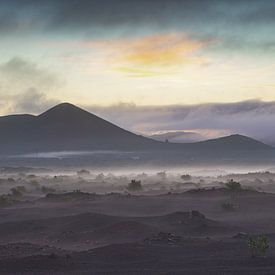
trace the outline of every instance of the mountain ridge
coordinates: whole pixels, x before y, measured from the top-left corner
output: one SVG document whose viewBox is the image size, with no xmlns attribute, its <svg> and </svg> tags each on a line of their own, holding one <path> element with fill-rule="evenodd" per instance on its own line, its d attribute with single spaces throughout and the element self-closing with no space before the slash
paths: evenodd
<svg viewBox="0 0 275 275">
<path fill-rule="evenodd" d="M 169 149 L 174 150 L 210 150 L 214 149 L 223 150 L 264 150 L 271 149 L 271 147 L 261 142 L 248 137 L 237 134 L 221 138 L 191 143 L 166 143 L 135 134 L 116 125 L 70 103 L 61 103 L 36 116 L 27 114 L 6 116 L 0 117 L 0 154 L 28 153 L 33 152 L 67 151 L 96 150 L 128 150 L 132 151 L 139 150 L 165 150 Z"/>
</svg>

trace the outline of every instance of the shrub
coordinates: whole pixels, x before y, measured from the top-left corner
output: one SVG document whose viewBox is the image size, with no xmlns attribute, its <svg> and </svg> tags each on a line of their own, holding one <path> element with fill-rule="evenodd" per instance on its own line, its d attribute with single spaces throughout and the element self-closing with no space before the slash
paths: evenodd
<svg viewBox="0 0 275 275">
<path fill-rule="evenodd" d="M 54 193 L 56 190 L 54 188 L 50 187 L 42 186 L 41 189 L 42 192 L 45 193 Z"/>
<path fill-rule="evenodd" d="M 10 204 L 11 202 L 9 198 L 7 197 L 9 196 L 4 195 L 0 195 L 0 208 L 2 206 L 6 206 Z"/>
<path fill-rule="evenodd" d="M 39 189 L 39 182 L 35 180 L 32 180 L 28 182 L 29 184 L 30 185 L 37 189 Z"/>
<path fill-rule="evenodd" d="M 250 237 L 248 241 L 248 246 L 251 252 L 252 257 L 263 256 L 265 256 L 270 246 L 269 245 L 269 240 L 267 236 L 263 234 L 255 237 Z"/>
<path fill-rule="evenodd" d="M 131 180 L 131 183 L 129 183 L 127 189 L 131 191 L 138 191 L 142 189 L 141 181 Z"/>
<path fill-rule="evenodd" d="M 157 177 L 158 177 L 162 180 L 166 180 L 167 176 L 166 172 L 164 170 L 163 172 L 159 172 L 157 173 Z"/>
<path fill-rule="evenodd" d="M 235 181 L 234 181 L 232 178 L 229 182 L 225 183 L 225 187 L 231 191 L 238 191 L 242 189 L 242 188 L 240 183 Z"/>
<path fill-rule="evenodd" d="M 77 174 L 79 177 L 84 176 L 89 176 L 90 174 L 91 173 L 87 170 L 83 169 L 79 171 L 77 171 Z"/>
<path fill-rule="evenodd" d="M 10 190 L 13 196 L 18 197 L 20 197 L 24 194 L 18 189 L 16 188 L 18 187 L 13 187 L 15 188 L 11 188 Z"/>
<path fill-rule="evenodd" d="M 181 179 L 185 181 L 188 181 L 192 179 L 191 175 L 187 174 L 183 175 L 181 175 Z"/>
<path fill-rule="evenodd" d="M 25 193 L 26 191 L 26 190 L 25 186 L 16 186 L 16 189 L 22 193 Z"/>
</svg>

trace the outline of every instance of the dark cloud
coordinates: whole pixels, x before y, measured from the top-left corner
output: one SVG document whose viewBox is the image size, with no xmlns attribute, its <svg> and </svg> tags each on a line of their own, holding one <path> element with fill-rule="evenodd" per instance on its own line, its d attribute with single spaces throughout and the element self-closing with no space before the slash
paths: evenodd
<svg viewBox="0 0 275 275">
<path fill-rule="evenodd" d="M 210 136 L 218 136 L 236 133 L 247 135 L 271 144 L 275 144 L 275 129 L 273 126 L 275 119 L 275 102 L 266 102 L 255 100 L 235 103 L 218 104 L 211 104 L 168 106 L 136 106 L 132 104 L 121 104 L 109 107 L 87 106 L 89 110 L 121 126 L 138 133 L 150 134 L 160 132 L 164 133 L 174 131 L 194 130 L 198 133 L 206 138 Z"/>
<path fill-rule="evenodd" d="M 237 1 L 227 0 L 141 0 L 118 0 L 114 1 L 106 0 L 50 0 L 46 1 L 16 0 L 1 0 L 3 8 L 0 12 L 0 31 L 5 32 L 19 29 L 22 33 L 31 31 L 40 33 L 45 31 L 56 32 L 65 32 L 71 35 L 76 32 L 84 33 L 87 35 L 103 36 L 106 31 L 107 36 L 118 34 L 133 34 L 141 32 L 160 31 L 183 31 L 199 37 L 205 36 L 210 37 L 230 38 L 234 39 L 233 35 L 242 41 L 249 34 L 245 31 L 252 32 L 252 35 L 259 35 L 266 36 L 264 32 L 259 33 L 262 22 L 265 27 L 275 24 L 275 4 L 273 0 L 257 1 L 259 0 L 241 0 Z M 272 38 L 269 32 L 269 39 Z"/>
<path fill-rule="evenodd" d="M 50 1 L 49 3 L 54 6 L 56 11 L 53 15 L 51 23 L 53 27 L 78 27 L 93 26 L 94 23 L 97 26 L 109 26 L 129 24 L 146 24 L 150 23 L 164 25 L 181 25 L 181 22 L 193 24 L 194 22 L 205 23 L 205 21 L 217 23 L 216 19 L 222 22 L 227 22 L 235 23 L 233 19 L 240 21 L 251 23 L 255 20 L 274 20 L 274 14 L 275 6 L 274 1 L 270 0 L 263 1 L 251 0 L 231 1 L 233 0 L 169 0 L 141 0 L 137 1 L 133 0 L 119 0 L 115 1 L 103 0 L 66 0 L 67 1 Z"/>
<path fill-rule="evenodd" d="M 0 32 L 3 36 L 3 34 L 8 34 L 15 31 L 19 28 L 19 23 L 15 21 L 17 20 L 12 19 L 12 14 L 3 14 L 0 18 Z"/>
</svg>

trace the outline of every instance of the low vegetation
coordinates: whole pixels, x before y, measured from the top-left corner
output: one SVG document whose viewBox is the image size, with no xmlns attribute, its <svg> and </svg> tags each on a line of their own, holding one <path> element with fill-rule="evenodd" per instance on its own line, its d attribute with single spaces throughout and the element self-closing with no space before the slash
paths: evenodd
<svg viewBox="0 0 275 275">
<path fill-rule="evenodd" d="M 253 257 L 266 256 L 266 254 L 270 246 L 268 237 L 265 235 L 263 234 L 258 236 L 252 237 L 250 237 L 248 241 L 248 246 L 250 250 L 252 258 Z"/>
<path fill-rule="evenodd" d="M 44 186 L 41 187 L 41 192 L 48 194 L 46 193 L 53 193 L 57 191 L 54 189 L 55 188 Z"/>
<path fill-rule="evenodd" d="M 181 179 L 184 181 L 188 181 L 192 179 L 191 175 L 187 174 L 183 174 L 185 175 L 181 175 Z"/>
<path fill-rule="evenodd" d="M 91 173 L 87 170 L 83 169 L 79 171 L 77 171 L 77 175 L 80 177 L 85 176 L 89 176 L 90 174 Z"/>
<path fill-rule="evenodd" d="M 37 189 L 39 189 L 39 182 L 36 180 L 30 180 L 28 183 L 28 184 Z"/>
<path fill-rule="evenodd" d="M 233 191 L 238 191 L 242 190 L 242 187 L 240 183 L 231 179 L 229 182 L 225 183 L 225 186 L 228 190 Z"/>
<path fill-rule="evenodd" d="M 10 189 L 10 190 L 13 196 L 17 197 L 21 197 L 23 194 L 24 193 L 26 192 L 26 188 L 23 186 L 17 186 Z"/>
<path fill-rule="evenodd" d="M 11 200 L 10 195 L 0 195 L 0 207 L 2 207 L 7 206 L 11 204 Z"/>
<path fill-rule="evenodd" d="M 162 180 L 166 180 L 167 179 L 167 175 L 165 171 L 161 171 L 163 172 L 158 172 L 157 175 L 157 177 L 161 179 Z"/>
<path fill-rule="evenodd" d="M 138 191 L 142 190 L 142 188 L 141 181 L 133 180 L 131 180 L 131 181 L 128 185 L 127 189 L 130 191 Z"/>
</svg>

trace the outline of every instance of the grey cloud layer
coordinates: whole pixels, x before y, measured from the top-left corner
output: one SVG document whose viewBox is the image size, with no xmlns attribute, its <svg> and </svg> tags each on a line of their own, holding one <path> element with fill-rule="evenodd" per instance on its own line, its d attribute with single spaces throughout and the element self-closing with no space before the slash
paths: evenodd
<svg viewBox="0 0 275 275">
<path fill-rule="evenodd" d="M 1 64 L 0 65 L 0 73 L 5 76 L 8 80 L 12 80 L 23 81 L 35 84 L 37 82 L 44 87 L 58 85 L 59 83 L 59 79 L 55 74 L 51 73 L 45 69 L 40 68 L 37 64 L 23 59 L 18 57 L 15 57 Z"/>
<path fill-rule="evenodd" d="M 143 34 L 158 31 L 183 31 L 197 38 L 221 39 L 223 46 L 227 45 L 232 48 L 237 46 L 258 48 L 262 46 L 272 50 L 275 43 L 272 33 L 275 25 L 275 2 L 271 0 L 260 1 L 256 0 L 241 0 L 237 1 L 223 0 L 169 0 L 142 0 L 136 1 L 132 0 L 118 0 L 114 1 L 104 0 L 52 0 L 46 1 L 20 0 L 1 0 L 0 19 L 0 33 L 16 32 L 17 35 L 25 33 L 65 33 L 70 36 L 81 33 L 85 37 L 96 36 L 109 38 L 115 35 Z"/>
<path fill-rule="evenodd" d="M 223 104 L 205 104 L 189 106 L 185 105 L 179 106 L 140 107 L 129 104 L 122 104 L 111 107 L 100 107 L 94 106 L 86 107 L 91 111 L 119 125 L 138 133 L 149 134 L 153 132 L 166 131 L 198 130 L 213 130 L 218 132 L 237 133 L 247 135 L 271 144 L 275 144 L 275 128 L 273 127 L 275 119 L 275 102 L 265 102 L 254 100 L 256 101 L 246 101 L 237 103 Z"/>
<path fill-rule="evenodd" d="M 49 91 L 58 87 L 61 83 L 58 77 L 54 74 L 43 68 L 41 68 L 35 63 L 16 57 L 0 64 L 0 104 L 2 113 L 4 109 L 8 113 L 12 112 L 21 113 L 36 113 L 50 107 L 58 102 L 57 100 L 50 99 L 46 96 Z"/>
</svg>

